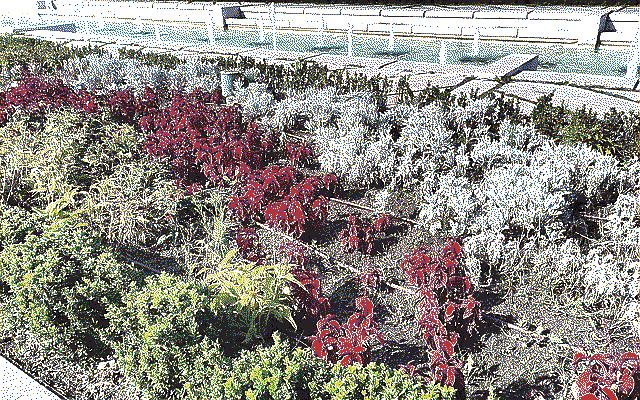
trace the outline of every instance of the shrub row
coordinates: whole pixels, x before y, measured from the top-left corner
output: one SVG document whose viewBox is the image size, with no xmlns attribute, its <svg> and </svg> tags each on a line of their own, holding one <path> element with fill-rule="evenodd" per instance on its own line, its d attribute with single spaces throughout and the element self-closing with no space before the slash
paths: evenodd
<svg viewBox="0 0 640 400">
<path fill-rule="evenodd" d="M 79 57 L 81 58 L 89 54 L 101 52 L 97 49 L 88 46 L 84 47 L 70 48 L 58 43 L 31 38 L 14 36 L 6 34 L 0 34 L 0 71 L 9 70 L 15 67 L 22 68 L 27 67 L 41 69 L 48 72 L 52 72 L 60 69 L 66 60 Z"/>
</svg>

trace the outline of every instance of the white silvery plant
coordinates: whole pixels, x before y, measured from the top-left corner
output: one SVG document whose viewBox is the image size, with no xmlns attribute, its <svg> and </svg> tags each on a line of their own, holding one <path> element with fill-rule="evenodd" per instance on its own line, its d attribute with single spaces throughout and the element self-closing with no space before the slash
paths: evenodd
<svg viewBox="0 0 640 400">
<path fill-rule="evenodd" d="M 181 90 L 189 92 L 197 88 L 209 91 L 216 89 L 219 85 L 217 69 L 213 64 L 201 62 L 193 58 L 189 58 L 171 70 L 158 66 L 149 66 L 138 60 L 127 58 L 119 58 L 109 53 L 91 54 L 83 58 L 73 58 L 66 61 L 60 74 L 64 80 L 76 88 L 96 92 L 130 88 L 139 93 L 147 87 L 158 90 Z"/>
<path fill-rule="evenodd" d="M 211 63 L 201 61 L 196 57 L 188 57 L 184 63 L 177 64 L 174 68 L 167 71 L 167 81 L 166 86 L 170 89 L 180 90 L 190 92 L 197 88 L 210 92 L 212 92 L 220 86 L 219 71 L 217 66 Z"/>
<path fill-rule="evenodd" d="M 266 117 L 275 105 L 274 97 L 267 89 L 266 84 L 251 83 L 246 87 L 236 86 L 232 97 L 226 100 L 230 103 L 236 103 L 240 105 L 242 109 L 243 115 L 251 119 L 258 119 Z"/>
<path fill-rule="evenodd" d="M 455 160 L 455 145 L 453 141 L 453 132 L 447 128 L 447 119 L 444 111 L 437 103 L 433 103 L 412 114 L 406 122 L 395 145 L 398 156 L 395 177 L 396 182 L 405 186 L 410 186 L 415 180 L 420 178 L 425 171 L 435 168 L 439 170 L 446 170 L 452 168 Z"/>
<path fill-rule="evenodd" d="M 608 239 L 609 243 L 607 247 L 618 257 L 627 260 L 640 258 L 640 227 L 638 223 L 640 219 L 640 194 L 636 193 L 628 194 L 620 194 L 614 204 L 610 207 L 606 218 L 602 225 L 603 238 Z"/>
<path fill-rule="evenodd" d="M 601 248 L 595 248 L 588 253 L 587 257 L 590 261 L 584 265 L 585 275 L 584 274 L 585 292 L 584 301 L 588 303 L 595 303 L 600 302 L 609 303 L 614 302 L 618 299 L 623 299 L 631 297 L 635 297 L 638 293 L 637 279 L 630 279 L 640 271 L 640 263 L 636 261 L 627 263 L 621 262 L 612 254 Z"/>
</svg>

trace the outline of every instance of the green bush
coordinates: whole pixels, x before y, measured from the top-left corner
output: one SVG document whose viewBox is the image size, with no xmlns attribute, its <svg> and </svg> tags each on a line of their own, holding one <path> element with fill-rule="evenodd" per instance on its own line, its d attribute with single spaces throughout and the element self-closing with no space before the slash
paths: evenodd
<svg viewBox="0 0 640 400">
<path fill-rule="evenodd" d="M 119 48 L 119 54 L 120 58 L 126 58 L 138 60 L 144 64 L 150 66 L 159 66 L 165 69 L 173 69 L 179 64 L 183 64 L 185 61 L 171 54 L 159 54 L 151 52 L 143 52 L 138 50 Z"/>
<path fill-rule="evenodd" d="M 257 265 L 230 261 L 235 253 L 230 253 L 220 265 L 218 270 L 206 272 L 206 280 L 185 279 L 165 274 L 150 277 L 140 291 L 127 294 L 124 307 L 114 307 L 109 314 L 113 328 L 110 336 L 117 358 L 125 373 L 153 396 L 165 398 L 194 385 L 193 364 L 211 365 L 212 359 L 202 360 L 202 354 L 219 354 L 223 349 L 227 354 L 236 352 L 244 338 L 247 342 L 260 334 L 271 318 L 291 320 L 288 289 L 292 279 L 286 266 L 274 265 Z"/>
<path fill-rule="evenodd" d="M 44 221 L 44 216 L 36 213 L 30 212 L 20 207 L 4 205 L 0 204 L 0 251 L 7 246 L 14 244 L 22 243 L 28 235 L 41 232 Z"/>
<path fill-rule="evenodd" d="M 186 399 L 221 398 L 232 400 L 274 399 L 283 400 L 303 399 L 322 400 L 384 400 L 407 399 L 436 400 L 453 398 L 454 390 L 437 385 L 428 384 L 424 380 L 411 377 L 398 370 L 392 370 L 383 365 L 372 363 L 366 366 L 358 364 L 347 367 L 336 365 L 331 366 L 314 356 L 308 348 L 292 348 L 287 342 L 282 340 L 275 333 L 273 346 L 261 347 L 251 351 L 244 351 L 236 358 L 210 371 L 199 369 L 194 377 L 203 384 L 186 387 L 182 394 Z"/>
<path fill-rule="evenodd" d="M 80 356 L 101 354 L 109 350 L 103 339 L 108 322 L 105 316 L 108 306 L 122 304 L 121 295 L 141 278 L 138 270 L 120 263 L 91 235 L 79 223 L 69 220 L 62 220 L 44 226 L 41 232 L 28 233 L 22 242 L 7 244 L 0 253 L 0 281 L 6 282 L 11 294 L 10 301 L 31 329 L 56 345 L 63 345 Z"/>
<path fill-rule="evenodd" d="M 32 38 L 12 36 L 3 33 L 0 37 L 0 70 L 6 70 L 15 67 L 35 67 L 35 69 L 41 68 L 48 72 L 52 72 L 61 68 L 65 60 L 74 57 L 83 57 L 91 53 L 95 53 L 101 51 L 96 48 L 88 47 L 79 47 L 71 49 L 61 44 Z"/>
<path fill-rule="evenodd" d="M 584 143 L 603 153 L 612 155 L 622 160 L 637 156 L 640 150 L 640 113 L 627 113 L 610 109 L 602 116 L 589 109 L 583 108 L 576 111 L 572 111 L 562 106 L 553 106 L 552 101 L 553 94 L 543 96 L 538 100 L 530 118 L 536 129 L 542 133 L 557 140 L 569 143 Z"/>
<path fill-rule="evenodd" d="M 216 340 L 221 337 L 226 328 L 212 300 L 212 294 L 205 285 L 194 281 L 188 281 L 166 274 L 148 278 L 145 285 L 140 291 L 128 293 L 125 297 L 125 306 L 112 308 L 108 316 L 112 323 L 111 341 L 115 350 L 116 359 L 123 372 L 144 389 L 154 398 L 169 398 L 184 387 L 192 384 L 192 366 L 199 362 L 207 366 L 221 356 Z"/>
</svg>

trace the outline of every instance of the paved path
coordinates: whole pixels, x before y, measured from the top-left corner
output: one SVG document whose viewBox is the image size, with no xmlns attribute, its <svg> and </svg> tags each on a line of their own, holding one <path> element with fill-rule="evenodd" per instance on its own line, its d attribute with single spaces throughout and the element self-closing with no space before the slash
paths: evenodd
<svg viewBox="0 0 640 400">
<path fill-rule="evenodd" d="M 60 400 L 60 398 L 48 390 L 14 365 L 0 355 L 0 400 Z"/>
</svg>

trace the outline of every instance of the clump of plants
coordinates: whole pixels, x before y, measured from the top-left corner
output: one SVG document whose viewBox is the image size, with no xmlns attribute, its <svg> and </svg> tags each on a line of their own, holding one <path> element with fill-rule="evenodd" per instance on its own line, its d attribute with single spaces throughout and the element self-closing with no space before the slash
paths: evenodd
<svg viewBox="0 0 640 400">
<path fill-rule="evenodd" d="M 473 287 L 468 277 L 464 276 L 462 265 L 462 248 L 458 242 L 450 240 L 439 250 L 424 246 L 419 247 L 406 257 L 401 266 L 411 283 L 418 286 L 420 301 L 419 307 L 420 313 L 419 322 L 429 353 L 429 368 L 432 378 L 448 386 L 463 388 L 464 384 L 461 369 L 463 365 L 462 361 L 456 358 L 456 347 L 460 338 L 467 338 L 476 331 L 480 313 L 480 304 L 473 295 Z"/>
<path fill-rule="evenodd" d="M 613 400 L 638 398 L 638 387 L 640 367 L 639 356 L 631 351 L 623 354 L 596 354 L 589 356 L 583 353 L 577 353 L 574 357 L 572 364 L 579 375 L 574 386 L 574 396 L 580 400 Z"/>
<path fill-rule="evenodd" d="M 348 226 L 339 233 L 339 238 L 342 250 L 350 252 L 355 251 L 359 251 L 366 254 L 372 254 L 376 251 L 375 241 L 376 237 L 385 235 L 391 227 L 391 217 L 387 214 L 382 214 L 371 223 L 361 221 L 356 215 L 349 215 L 348 220 Z"/>
<path fill-rule="evenodd" d="M 0 272 L 0 280 L 7 283 L 13 301 L 21 317 L 30 328 L 54 346 L 61 345 L 80 356 L 93 355 L 103 355 L 110 351 L 104 334 L 111 324 L 106 315 L 109 307 L 123 304 L 122 295 L 141 280 L 140 270 L 121 262 L 76 220 L 60 220 L 34 227 L 22 240 L 7 241 L 0 253 L 0 262 L 3 267 Z"/>
</svg>

